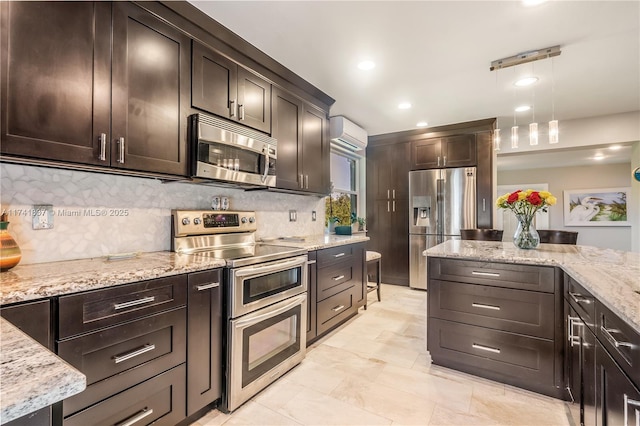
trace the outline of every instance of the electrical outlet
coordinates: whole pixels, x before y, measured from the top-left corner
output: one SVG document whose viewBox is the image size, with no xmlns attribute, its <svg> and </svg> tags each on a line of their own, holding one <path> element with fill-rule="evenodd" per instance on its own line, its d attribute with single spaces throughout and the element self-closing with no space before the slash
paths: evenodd
<svg viewBox="0 0 640 426">
<path fill-rule="evenodd" d="M 316 211 L 312 211 L 312 221 L 316 221 L 317 220 L 317 216 Z"/>
<path fill-rule="evenodd" d="M 54 217 L 52 205 L 32 205 L 32 229 L 37 230 L 51 229 L 54 227 L 53 218 Z"/>
<path fill-rule="evenodd" d="M 290 222 L 294 222 L 297 221 L 297 211 L 295 210 L 289 210 L 289 218 Z"/>
</svg>

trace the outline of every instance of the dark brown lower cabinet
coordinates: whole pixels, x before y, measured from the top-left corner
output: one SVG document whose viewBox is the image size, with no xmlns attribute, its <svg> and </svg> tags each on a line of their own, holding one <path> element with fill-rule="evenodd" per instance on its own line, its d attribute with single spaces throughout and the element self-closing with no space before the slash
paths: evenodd
<svg viewBox="0 0 640 426">
<path fill-rule="evenodd" d="M 600 343 L 598 342 L 596 346 L 597 413 L 597 424 L 604 426 L 631 426 L 640 424 L 640 392 Z"/>
<path fill-rule="evenodd" d="M 214 270 L 189 274 L 188 281 L 187 336 L 187 417 L 220 398 L 222 394 L 222 321 L 221 270 Z"/>
<path fill-rule="evenodd" d="M 65 426 L 108 425 L 119 425 L 148 424 L 173 426 L 185 418 L 185 365 L 182 364 L 174 368 L 113 396 L 69 417 L 64 420 Z"/>
</svg>

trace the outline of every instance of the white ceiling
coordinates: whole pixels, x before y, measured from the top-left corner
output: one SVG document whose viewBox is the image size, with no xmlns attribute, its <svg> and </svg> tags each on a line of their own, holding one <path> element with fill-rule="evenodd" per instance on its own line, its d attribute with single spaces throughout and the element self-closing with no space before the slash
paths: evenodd
<svg viewBox="0 0 640 426">
<path fill-rule="evenodd" d="M 418 121 L 425 120 L 432 126 L 496 117 L 501 128 L 511 126 L 514 121 L 515 104 L 534 104 L 535 121 L 543 123 L 551 119 L 554 104 L 556 120 L 566 120 L 640 110 L 640 1 L 555 1 L 528 8 L 518 1 L 191 1 L 194 5 L 237 34 L 335 99 L 330 115 L 344 115 L 365 128 L 370 135 L 413 129 Z M 561 56 L 495 71 L 488 70 L 492 61 L 523 52 L 561 45 Z M 526 74 L 533 74 L 541 80 L 528 88 L 514 88 L 513 81 Z M 376 61 L 376 68 L 365 73 L 355 66 L 362 58 Z M 523 125 L 533 121 L 533 112 L 517 113 L 518 124 Z M 397 105 L 405 100 L 414 106 L 408 110 L 398 110 Z"/>
</svg>

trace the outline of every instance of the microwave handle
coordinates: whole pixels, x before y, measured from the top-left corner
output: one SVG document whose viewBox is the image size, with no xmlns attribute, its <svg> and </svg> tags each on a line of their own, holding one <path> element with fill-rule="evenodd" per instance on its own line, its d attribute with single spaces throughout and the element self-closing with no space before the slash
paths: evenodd
<svg viewBox="0 0 640 426">
<path fill-rule="evenodd" d="M 263 183 L 266 181 L 269 170 L 269 159 L 270 161 L 269 152 L 269 147 L 265 146 L 264 150 L 265 158 L 265 164 L 263 176 L 261 178 L 261 182 Z"/>
</svg>

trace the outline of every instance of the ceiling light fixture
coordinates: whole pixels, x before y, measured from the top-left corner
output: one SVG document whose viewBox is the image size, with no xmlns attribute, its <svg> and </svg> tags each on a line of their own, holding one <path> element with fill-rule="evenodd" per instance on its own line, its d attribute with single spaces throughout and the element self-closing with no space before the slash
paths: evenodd
<svg viewBox="0 0 640 426">
<path fill-rule="evenodd" d="M 535 86 L 531 88 L 532 94 L 532 121 L 529 125 L 529 142 L 531 146 L 538 146 L 538 124 L 535 119 Z M 531 66 L 533 71 L 534 64 L 532 62 Z"/>
<path fill-rule="evenodd" d="M 408 102 L 403 102 L 398 105 L 399 110 L 400 109 L 410 109 L 412 105 Z"/>
<path fill-rule="evenodd" d="M 555 144 L 559 143 L 559 129 L 558 122 L 555 118 L 555 98 L 554 94 L 555 90 L 555 82 L 553 64 L 553 59 L 551 59 L 552 83 L 552 91 L 551 95 L 552 99 L 552 119 L 549 123 L 548 133 L 549 137 L 549 144 Z"/>
<path fill-rule="evenodd" d="M 499 125 L 498 120 L 499 120 L 498 115 L 500 114 L 496 114 L 496 127 L 493 134 L 493 143 L 494 151 L 498 153 L 501 149 L 501 137 Z M 498 94 L 498 73 L 496 70 L 496 91 Z"/>
<path fill-rule="evenodd" d="M 528 105 L 522 105 L 515 108 L 515 112 L 525 112 L 530 110 L 532 108 Z"/>
<path fill-rule="evenodd" d="M 373 61 L 369 60 L 364 60 L 366 61 L 362 61 L 357 65 L 360 70 L 364 70 L 366 71 L 371 70 L 375 68 L 375 64 Z"/>
<path fill-rule="evenodd" d="M 604 155 L 600 154 L 596 154 L 595 156 L 594 154 L 593 160 L 600 161 L 604 159 L 605 157 Z"/>
<path fill-rule="evenodd" d="M 428 122 L 424 121 L 421 121 L 416 124 L 417 127 L 426 127 L 428 126 Z"/>
<path fill-rule="evenodd" d="M 505 68 L 521 64 L 549 58 L 560 55 L 561 54 L 560 45 L 536 50 L 523 52 L 518 54 L 491 62 L 490 71 L 493 71 L 498 69 Z"/>
<path fill-rule="evenodd" d="M 513 149 L 517 149 L 518 147 L 519 138 L 517 122 L 515 110 L 514 111 L 514 124 L 511 129 L 511 148 Z M 516 96 L 516 92 L 514 87 L 513 93 L 514 101 L 515 101 Z M 514 68 L 514 72 L 515 74 L 515 70 Z"/>
<path fill-rule="evenodd" d="M 548 0 L 522 0 L 522 4 L 526 7 L 534 7 L 546 2 Z"/>
<path fill-rule="evenodd" d="M 531 85 L 535 83 L 539 80 L 537 77 L 525 77 L 518 80 L 514 83 L 515 86 L 520 87 L 525 87 Z"/>
</svg>

